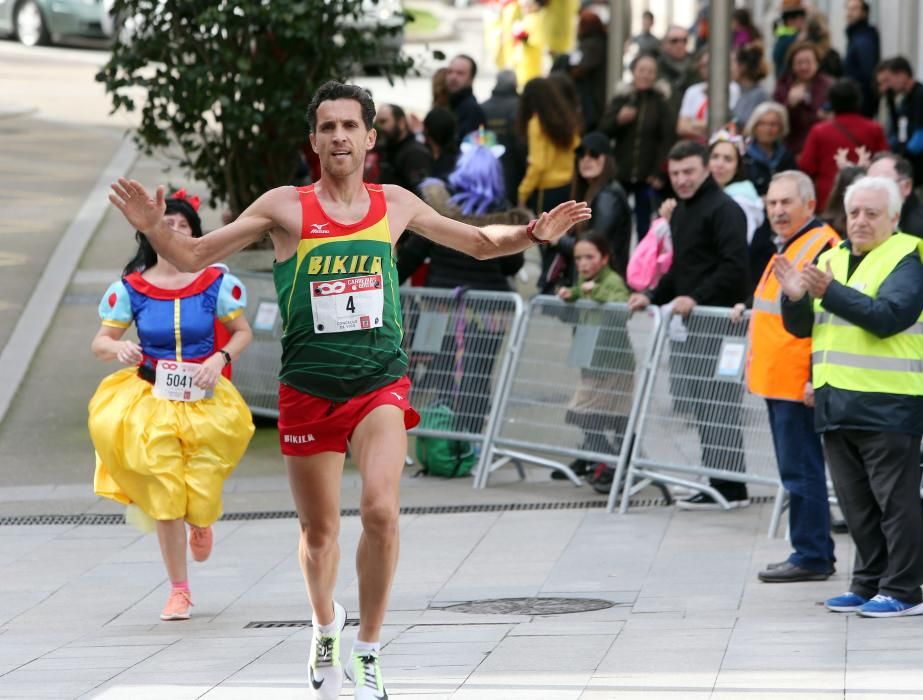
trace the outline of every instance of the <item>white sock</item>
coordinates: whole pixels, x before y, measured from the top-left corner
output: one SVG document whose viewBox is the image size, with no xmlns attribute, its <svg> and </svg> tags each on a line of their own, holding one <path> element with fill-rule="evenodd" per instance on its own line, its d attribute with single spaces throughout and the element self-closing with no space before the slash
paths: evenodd
<svg viewBox="0 0 923 700">
<path fill-rule="evenodd" d="M 381 645 L 380 642 L 366 642 L 356 639 L 354 643 L 352 652 L 354 655 L 358 653 L 365 653 L 372 652 L 379 655 Z"/>
<path fill-rule="evenodd" d="M 336 621 L 335 610 L 334 611 L 334 618 L 329 624 L 323 625 L 313 625 L 320 635 L 327 636 L 334 636 L 340 631 Z"/>
</svg>

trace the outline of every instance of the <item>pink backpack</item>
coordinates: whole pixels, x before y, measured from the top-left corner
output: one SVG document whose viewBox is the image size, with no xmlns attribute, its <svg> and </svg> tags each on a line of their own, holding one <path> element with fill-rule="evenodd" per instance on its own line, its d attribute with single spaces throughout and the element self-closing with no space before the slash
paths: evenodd
<svg viewBox="0 0 923 700">
<path fill-rule="evenodd" d="M 661 217 L 653 221 L 646 235 L 640 242 L 630 257 L 627 268 L 627 283 L 633 290 L 638 291 L 654 288 L 671 266 L 673 254 L 671 234 L 668 221 Z"/>
</svg>

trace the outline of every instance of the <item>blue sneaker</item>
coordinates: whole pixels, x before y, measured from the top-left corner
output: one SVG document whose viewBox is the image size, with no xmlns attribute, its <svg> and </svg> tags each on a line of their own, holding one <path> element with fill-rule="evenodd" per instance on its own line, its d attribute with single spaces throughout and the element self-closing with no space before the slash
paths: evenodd
<svg viewBox="0 0 923 700">
<path fill-rule="evenodd" d="M 893 617 L 902 616 L 923 615 L 923 603 L 917 604 L 906 603 L 889 596 L 877 595 L 856 610 L 858 615 L 868 617 Z"/>
<path fill-rule="evenodd" d="M 864 605 L 869 602 L 868 599 L 851 592 L 847 592 L 841 595 L 831 598 L 825 601 L 825 607 L 829 610 L 835 612 L 854 612 L 860 609 Z"/>
</svg>

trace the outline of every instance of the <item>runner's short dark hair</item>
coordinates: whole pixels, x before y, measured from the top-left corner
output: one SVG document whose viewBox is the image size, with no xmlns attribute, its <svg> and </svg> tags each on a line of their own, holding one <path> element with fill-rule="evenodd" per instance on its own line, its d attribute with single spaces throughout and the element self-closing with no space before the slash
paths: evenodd
<svg viewBox="0 0 923 700">
<path fill-rule="evenodd" d="M 356 85 L 345 84 L 332 80 L 323 84 L 315 93 L 308 107 L 307 115 L 310 133 L 315 133 L 317 124 L 317 110 L 321 102 L 342 99 L 352 99 L 359 103 L 362 113 L 362 118 L 367 130 L 373 127 L 376 110 L 370 93 L 366 89 Z"/>
</svg>

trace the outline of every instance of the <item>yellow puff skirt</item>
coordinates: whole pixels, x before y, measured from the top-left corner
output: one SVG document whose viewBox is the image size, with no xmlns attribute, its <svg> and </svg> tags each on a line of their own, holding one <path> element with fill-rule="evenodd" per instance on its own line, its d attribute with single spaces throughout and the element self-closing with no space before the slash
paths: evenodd
<svg viewBox="0 0 923 700">
<path fill-rule="evenodd" d="M 95 493 L 124 504 L 133 503 L 154 520 L 184 519 L 197 527 L 208 527 L 222 515 L 222 485 L 243 455 L 254 432 L 251 413 L 238 391 L 226 378 L 221 377 L 212 397 L 194 402 L 174 402 L 152 396 L 152 384 L 138 377 L 136 368 L 125 368 L 104 378 L 89 404 L 89 430 L 96 452 Z"/>
</svg>

